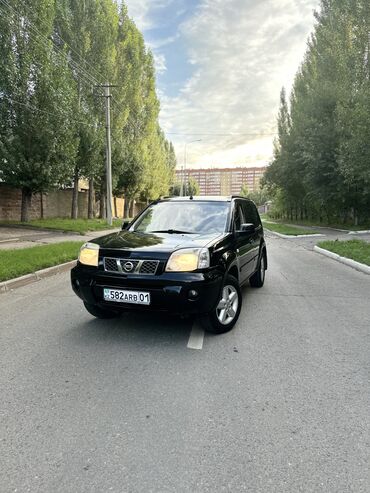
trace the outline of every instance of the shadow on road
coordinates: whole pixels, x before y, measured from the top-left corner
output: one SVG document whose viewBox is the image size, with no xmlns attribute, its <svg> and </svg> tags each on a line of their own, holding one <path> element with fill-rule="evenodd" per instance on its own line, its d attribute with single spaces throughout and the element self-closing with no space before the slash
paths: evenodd
<svg viewBox="0 0 370 493">
<path fill-rule="evenodd" d="M 127 312 L 117 318 L 109 320 L 90 319 L 82 321 L 65 334 L 68 338 L 72 338 L 74 343 L 86 346 L 96 346 L 103 345 L 107 346 L 114 345 L 153 347 L 161 347 L 165 345 L 175 346 L 180 344 L 182 346 L 187 343 L 193 322 L 192 318 L 184 319 L 166 314 L 131 312 Z"/>
</svg>

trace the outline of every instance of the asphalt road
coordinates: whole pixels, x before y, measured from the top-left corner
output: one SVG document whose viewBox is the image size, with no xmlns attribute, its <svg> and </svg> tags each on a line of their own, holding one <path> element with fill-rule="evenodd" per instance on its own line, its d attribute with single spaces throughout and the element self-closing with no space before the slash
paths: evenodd
<svg viewBox="0 0 370 493">
<path fill-rule="evenodd" d="M 268 238 L 270 268 L 265 287 L 260 290 L 244 289 L 244 304 L 239 322 L 233 332 L 220 336 L 205 336 L 202 350 L 188 349 L 191 323 L 174 318 L 128 314 L 112 321 L 93 320 L 69 288 L 68 275 L 64 274 L 0 295 L 1 324 L 0 329 L 0 492 L 7 492 L 192 492 L 293 492 L 358 493 L 370 491 L 370 379 L 370 277 L 316 254 L 303 245 L 277 238 Z"/>
</svg>

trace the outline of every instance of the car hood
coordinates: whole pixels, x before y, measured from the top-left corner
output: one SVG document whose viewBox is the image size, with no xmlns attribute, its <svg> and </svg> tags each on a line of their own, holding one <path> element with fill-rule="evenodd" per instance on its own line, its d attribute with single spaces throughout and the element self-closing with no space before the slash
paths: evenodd
<svg viewBox="0 0 370 493">
<path fill-rule="evenodd" d="M 201 248 L 206 246 L 221 236 L 220 233 L 204 234 L 196 234 L 192 235 L 186 234 L 154 233 L 146 233 L 130 232 L 121 230 L 120 232 L 114 233 L 92 240 L 92 242 L 97 244 L 103 249 L 121 249 L 127 251 L 135 250 L 136 251 L 149 251 L 153 252 L 158 251 L 167 252 L 182 248 Z"/>
</svg>

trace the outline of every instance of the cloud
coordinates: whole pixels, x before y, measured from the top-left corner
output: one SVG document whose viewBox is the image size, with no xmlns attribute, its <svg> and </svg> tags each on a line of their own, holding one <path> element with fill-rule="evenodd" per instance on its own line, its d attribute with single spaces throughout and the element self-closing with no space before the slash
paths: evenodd
<svg viewBox="0 0 370 493">
<path fill-rule="evenodd" d="M 153 52 L 154 60 L 156 71 L 159 75 L 160 74 L 164 73 L 167 69 L 166 63 L 166 59 L 164 55 L 159 53 Z"/>
<path fill-rule="evenodd" d="M 175 0 L 125 0 L 125 4 L 126 4 L 128 8 L 129 16 L 133 18 L 136 24 L 141 31 L 145 31 L 156 27 L 157 23 L 153 21 L 153 13 L 164 8 L 168 7 Z"/>
<path fill-rule="evenodd" d="M 165 38 L 161 38 L 153 40 L 152 40 L 148 43 L 150 47 L 154 50 L 161 48 L 170 44 L 174 42 L 179 38 L 180 34 L 181 33 L 177 33 L 177 34 L 173 36 L 169 36 Z"/>
<path fill-rule="evenodd" d="M 264 135 L 275 133 L 280 90 L 283 85 L 289 90 L 304 54 L 307 38 L 314 24 L 313 10 L 318 7 L 319 0 L 200 0 L 198 5 L 184 23 L 178 27 L 177 35 L 187 50 L 184 62 L 192 65 L 193 72 L 190 78 L 184 81 L 179 93 L 172 97 L 166 94 L 166 87 L 160 87 L 161 111 L 161 124 L 175 145 L 180 165 L 182 161 L 185 142 L 202 139 L 188 147 L 188 162 L 193 165 L 206 166 L 210 164 L 219 165 L 264 164 L 271 159 L 273 136 Z M 150 25 L 150 5 L 166 4 L 166 0 L 130 0 L 142 17 L 143 25 Z M 165 59 L 159 58 L 159 65 L 164 71 Z M 167 66 L 166 78 L 171 76 L 171 66 Z M 145 16 L 144 3 L 149 10 L 149 17 Z M 209 136 L 201 134 L 234 134 Z M 172 133 L 189 134 L 193 135 L 172 135 Z"/>
<path fill-rule="evenodd" d="M 152 22 L 150 18 L 149 11 L 150 0 L 126 0 L 125 2 L 128 8 L 129 17 L 133 18 L 138 28 L 142 31 L 148 29 L 152 26 Z"/>
</svg>

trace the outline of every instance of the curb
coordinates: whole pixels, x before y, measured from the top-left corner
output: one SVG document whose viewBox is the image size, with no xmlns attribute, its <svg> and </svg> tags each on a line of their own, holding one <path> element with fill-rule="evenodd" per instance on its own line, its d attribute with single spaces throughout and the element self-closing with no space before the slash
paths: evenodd
<svg viewBox="0 0 370 493">
<path fill-rule="evenodd" d="M 76 233 L 76 235 L 79 235 L 84 236 L 79 233 L 80 232 L 75 232 L 66 230 L 49 228 L 42 228 L 28 224 L 21 225 L 21 224 L 11 224 L 0 223 L 0 228 L 25 229 L 42 233 L 58 233 L 63 234 Z"/>
<path fill-rule="evenodd" d="M 357 231 L 349 231 L 348 234 L 354 235 L 369 234 L 370 232 L 370 230 L 359 230 Z"/>
<path fill-rule="evenodd" d="M 69 270 L 75 266 L 78 261 L 74 260 L 66 263 L 61 264 L 37 271 L 33 273 L 29 274 L 3 282 L 0 282 L 0 293 L 4 293 L 12 289 L 18 288 L 51 276 L 65 272 Z"/>
<path fill-rule="evenodd" d="M 346 257 L 343 257 L 339 255 L 322 248 L 315 246 L 313 250 L 322 255 L 337 261 L 354 269 L 363 273 L 370 275 L 370 266 L 368 266 L 359 262 L 353 260 Z"/>
<path fill-rule="evenodd" d="M 326 235 L 320 234 L 314 234 L 296 235 L 287 235 L 279 233 L 272 231 L 265 227 L 264 229 L 270 233 L 277 236 L 281 238 L 289 239 L 294 238 L 292 239 L 298 238 L 302 238 L 319 237 L 323 237 Z"/>
</svg>

